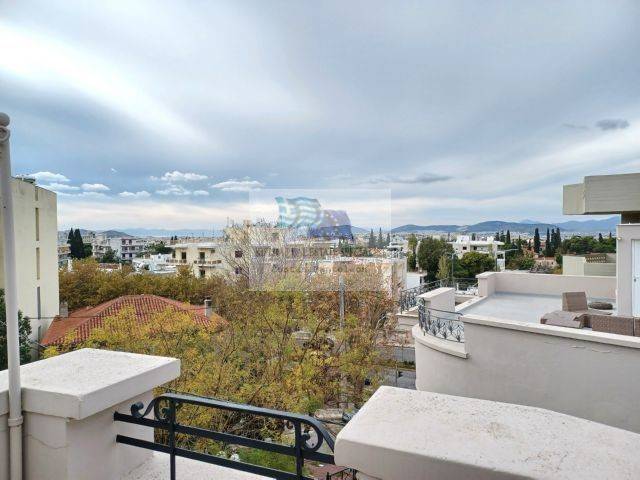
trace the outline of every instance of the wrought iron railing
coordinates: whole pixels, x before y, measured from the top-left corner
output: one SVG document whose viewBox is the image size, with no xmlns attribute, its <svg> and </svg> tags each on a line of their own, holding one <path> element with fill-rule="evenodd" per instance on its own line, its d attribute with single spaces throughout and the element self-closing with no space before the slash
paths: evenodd
<svg viewBox="0 0 640 480">
<path fill-rule="evenodd" d="M 441 287 L 448 287 L 455 288 L 457 292 L 473 294 L 477 293 L 478 280 L 475 278 L 453 278 L 423 283 L 415 287 L 402 290 L 400 293 L 398 304 L 401 312 L 405 312 L 417 306 L 418 302 L 418 296 L 422 294 Z"/>
<path fill-rule="evenodd" d="M 140 402 L 131 405 L 131 415 L 115 412 L 113 420 L 146 426 L 167 433 L 167 443 L 159 443 L 117 434 L 116 442 L 169 454 L 170 480 L 176 480 L 176 457 L 183 457 L 280 480 L 313 480 L 303 474 L 304 460 L 310 460 L 334 465 L 334 458 L 332 454 L 322 453 L 318 450 L 325 442 L 332 453 L 334 448 L 334 439 L 326 428 L 315 418 L 305 415 L 262 408 L 191 395 L 167 393 L 154 398 L 146 407 Z M 271 442 L 238 434 L 216 431 L 185 424 L 177 420 L 177 412 L 185 405 L 217 409 L 240 414 L 248 414 L 268 420 L 280 420 L 293 429 L 294 441 L 292 445 Z M 217 441 L 229 445 L 235 445 L 262 450 L 295 458 L 295 473 L 209 454 L 188 448 L 189 444 L 177 446 L 176 435 Z M 154 418 L 146 418 L 152 411 Z"/>
<path fill-rule="evenodd" d="M 440 287 L 442 282 L 438 281 L 431 281 L 433 282 L 422 283 L 418 286 L 402 290 L 399 297 L 399 307 L 401 312 L 407 311 L 417 306 L 417 297 L 422 294 Z"/>
<path fill-rule="evenodd" d="M 327 473 L 325 480 L 356 480 L 356 473 L 357 473 L 354 469 L 346 468 L 333 473 Z"/>
<path fill-rule="evenodd" d="M 453 278 L 453 279 L 440 280 L 442 287 L 447 287 L 454 288 L 458 292 L 465 293 L 469 293 L 473 294 L 477 292 L 478 282 L 477 278 Z"/>
<path fill-rule="evenodd" d="M 464 334 L 464 324 L 460 319 L 461 314 L 454 312 L 449 312 L 428 308 L 422 300 L 418 306 L 418 318 L 420 327 L 425 335 L 429 335 L 451 341 L 464 343 L 465 339 Z"/>
</svg>

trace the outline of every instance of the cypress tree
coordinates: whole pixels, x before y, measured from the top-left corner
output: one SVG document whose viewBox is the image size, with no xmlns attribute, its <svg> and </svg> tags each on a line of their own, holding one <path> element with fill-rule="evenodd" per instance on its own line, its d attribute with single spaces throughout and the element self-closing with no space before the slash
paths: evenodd
<svg viewBox="0 0 640 480">
<path fill-rule="evenodd" d="M 74 236 L 73 243 L 75 247 L 75 258 L 84 258 L 85 256 L 84 245 L 81 234 L 79 229 L 74 230 Z"/>
<path fill-rule="evenodd" d="M 384 246 L 384 242 L 382 234 L 381 228 L 379 228 L 379 232 L 378 236 L 377 245 L 378 248 L 383 248 Z"/>
<path fill-rule="evenodd" d="M 375 237 L 373 231 L 373 229 L 371 229 L 369 238 L 368 245 L 370 248 L 374 248 L 375 246 Z"/>
<path fill-rule="evenodd" d="M 388 231 L 386 239 L 386 245 L 388 246 L 391 242 L 390 234 Z"/>
<path fill-rule="evenodd" d="M 534 249 L 535 253 L 540 253 L 540 237 L 538 228 L 535 228 L 534 235 Z"/>
<path fill-rule="evenodd" d="M 511 244 L 511 239 L 510 230 L 507 230 L 506 237 L 506 244 Z"/>
</svg>

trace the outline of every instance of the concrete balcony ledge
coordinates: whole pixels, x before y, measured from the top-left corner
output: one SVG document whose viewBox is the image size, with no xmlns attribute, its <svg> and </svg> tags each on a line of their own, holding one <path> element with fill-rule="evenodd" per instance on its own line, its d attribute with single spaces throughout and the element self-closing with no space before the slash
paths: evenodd
<svg viewBox="0 0 640 480">
<path fill-rule="evenodd" d="M 62 355 L 21 366 L 23 411 L 80 420 L 148 391 L 179 376 L 180 370 L 179 359 L 93 349 L 82 349 Z M 8 408 L 8 371 L 0 371 L 0 414 L 6 413 Z"/>
<path fill-rule="evenodd" d="M 466 478 L 483 479 L 600 479 L 604 478 L 631 479 L 640 478 L 640 434 L 539 408 L 388 387 L 381 387 L 338 435 L 335 450 L 336 464 L 355 468 L 370 478 L 385 480 L 404 478 L 416 480 L 437 478 L 442 480 Z"/>
<path fill-rule="evenodd" d="M 149 403 L 153 397 L 153 389 L 178 377 L 180 373 L 180 363 L 178 359 L 93 349 L 84 349 L 21 366 L 23 411 L 23 460 L 24 478 L 31 480 L 118 480 L 151 458 L 151 451 L 116 443 L 117 434 L 153 441 L 153 428 L 113 421 L 115 412 L 129 413 L 132 404 L 138 402 Z M 7 383 L 7 372 L 3 370 L 0 374 L 0 480 L 8 480 Z"/>
</svg>

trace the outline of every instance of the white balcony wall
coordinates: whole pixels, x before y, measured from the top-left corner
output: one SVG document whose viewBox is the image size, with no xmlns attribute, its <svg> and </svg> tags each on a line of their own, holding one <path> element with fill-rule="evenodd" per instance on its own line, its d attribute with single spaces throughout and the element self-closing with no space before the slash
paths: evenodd
<svg viewBox="0 0 640 480">
<path fill-rule="evenodd" d="M 565 292 L 585 291 L 588 297 L 607 298 L 612 299 L 616 298 L 616 277 L 571 275 L 541 274 L 517 271 L 504 271 L 502 272 L 487 272 L 477 275 L 479 296 L 487 296 L 497 292 L 508 293 L 553 295 L 560 295 Z"/>
<path fill-rule="evenodd" d="M 640 338 L 513 321 L 501 320 L 473 315 L 462 316 L 465 330 L 465 344 L 438 339 L 423 333 L 418 326 L 413 328 L 416 360 L 416 388 L 420 390 L 540 407 L 603 423 L 640 433 L 640 412 L 636 406 L 640 395 L 640 382 L 636 381 L 640 365 Z"/>
<path fill-rule="evenodd" d="M 130 406 L 140 400 L 146 405 L 152 398 L 152 389 L 176 378 L 181 370 L 178 359 L 99 350 L 83 349 L 71 353 L 21 366 L 24 423 L 23 427 L 24 439 L 23 450 L 25 480 L 84 480 L 118 480 L 151 457 L 151 451 L 115 443 L 115 438 L 118 433 L 152 441 L 154 429 L 112 420 L 114 412 L 130 413 Z M 0 374 L 0 480 L 8 479 L 7 372 L 3 370 Z"/>
</svg>

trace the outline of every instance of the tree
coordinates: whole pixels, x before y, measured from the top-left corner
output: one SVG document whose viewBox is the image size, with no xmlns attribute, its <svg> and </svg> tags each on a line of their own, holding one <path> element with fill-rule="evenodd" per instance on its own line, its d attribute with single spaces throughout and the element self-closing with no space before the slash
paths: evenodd
<svg viewBox="0 0 640 480">
<path fill-rule="evenodd" d="M 377 248 L 384 248 L 384 242 L 381 228 L 379 228 L 379 232 L 377 242 Z"/>
<path fill-rule="evenodd" d="M 119 260 L 117 256 L 115 251 L 109 247 L 108 247 L 104 255 L 100 258 L 100 263 L 119 263 Z"/>
<path fill-rule="evenodd" d="M 148 249 L 149 253 L 154 254 L 169 254 L 172 252 L 172 248 L 165 245 L 166 244 L 162 241 L 158 241 L 156 242 L 152 242 L 148 247 Z"/>
<path fill-rule="evenodd" d="M 371 248 L 375 248 L 376 244 L 375 237 L 373 230 L 374 229 L 371 229 L 368 242 L 368 247 Z"/>
<path fill-rule="evenodd" d="M 390 232 L 387 232 L 386 240 L 385 242 L 386 246 L 389 246 L 391 242 Z"/>
<path fill-rule="evenodd" d="M 451 271 L 451 267 L 449 259 L 446 255 L 442 255 L 438 261 L 438 265 L 437 280 L 446 280 L 450 277 Z"/>
<path fill-rule="evenodd" d="M 545 245 L 544 254 L 545 257 L 549 257 L 553 255 L 553 248 L 552 244 L 550 231 L 548 227 L 547 229 L 546 236 L 546 241 Z"/>
<path fill-rule="evenodd" d="M 410 234 L 407 240 L 408 240 L 408 248 L 410 252 L 416 253 L 416 250 L 418 241 L 416 236 L 414 233 Z"/>
<path fill-rule="evenodd" d="M 541 244 L 540 240 L 540 236 L 538 228 L 535 228 L 534 235 L 534 252 L 536 253 L 540 253 L 540 248 Z"/>
<path fill-rule="evenodd" d="M 20 364 L 28 363 L 31 359 L 31 347 L 29 337 L 32 331 L 28 317 L 23 317 L 22 312 L 18 311 L 19 348 Z M 0 370 L 6 370 L 8 366 L 7 337 L 6 311 L 4 290 L 0 288 Z"/>
<path fill-rule="evenodd" d="M 441 256 L 449 254 L 453 252 L 453 248 L 450 244 L 443 240 L 430 237 L 426 237 L 421 240 L 418 248 L 417 257 L 418 266 L 427 273 L 427 278 L 429 281 L 433 281 L 437 278 L 438 266 L 439 260 Z"/>
<path fill-rule="evenodd" d="M 475 278 L 476 275 L 488 271 L 495 271 L 495 262 L 496 262 L 494 257 L 485 253 L 471 251 L 464 254 L 461 259 L 458 260 L 455 275 L 460 278 Z"/>
<path fill-rule="evenodd" d="M 510 245 L 511 243 L 511 235 L 509 230 L 508 229 L 506 235 L 505 239 L 505 243 Z"/>
</svg>

